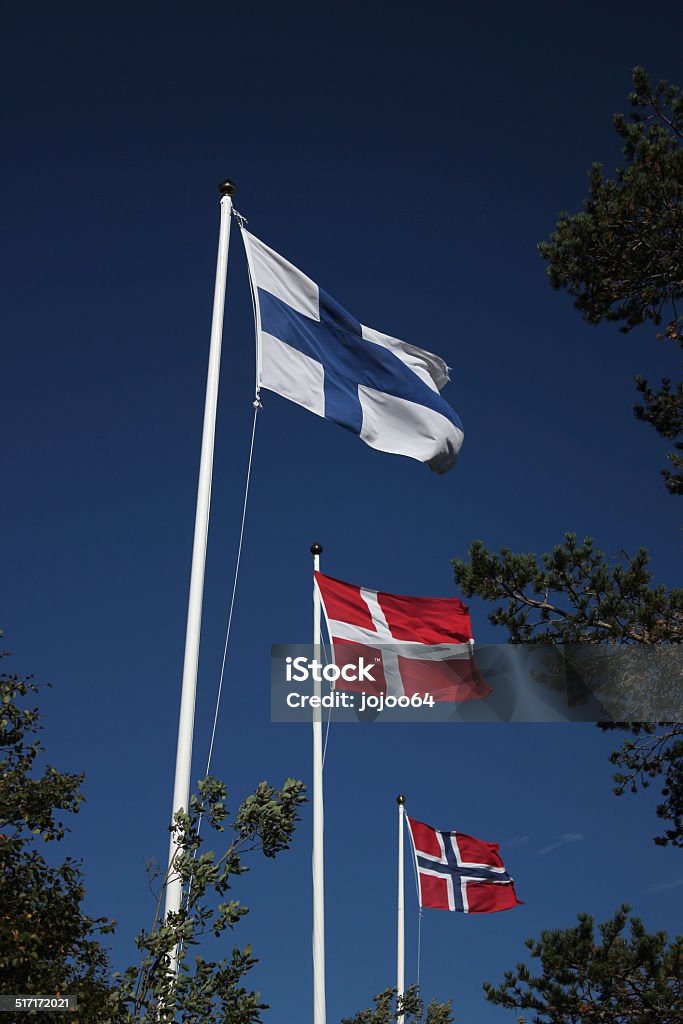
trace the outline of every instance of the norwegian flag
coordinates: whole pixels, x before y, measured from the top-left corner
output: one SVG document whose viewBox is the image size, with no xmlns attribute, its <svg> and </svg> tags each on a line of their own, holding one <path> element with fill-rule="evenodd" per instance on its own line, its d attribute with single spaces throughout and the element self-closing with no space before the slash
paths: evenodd
<svg viewBox="0 0 683 1024">
<path fill-rule="evenodd" d="M 337 688 L 395 696 L 431 696 L 434 700 L 459 702 L 486 698 L 492 691 L 477 669 L 472 653 L 474 643 L 468 609 L 459 599 L 416 597 L 389 594 L 346 583 L 315 572 L 336 665 L 357 664 L 360 658 L 373 663 L 374 686 L 365 681 L 357 684 L 339 679 Z"/>
<path fill-rule="evenodd" d="M 500 845 L 483 841 L 457 831 L 442 831 L 407 817 L 419 879 L 420 906 L 467 913 L 490 913 L 510 909 L 521 904 L 516 895 L 513 880 L 506 870 L 498 852 Z"/>
</svg>

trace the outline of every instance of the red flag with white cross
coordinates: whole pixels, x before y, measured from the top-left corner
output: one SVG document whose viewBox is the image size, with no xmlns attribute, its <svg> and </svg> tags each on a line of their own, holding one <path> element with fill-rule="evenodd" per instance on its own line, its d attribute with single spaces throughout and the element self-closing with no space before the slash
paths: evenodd
<svg viewBox="0 0 683 1024">
<path fill-rule="evenodd" d="M 337 665 L 357 664 L 361 657 L 376 664 L 374 684 L 350 682 L 340 679 L 337 688 L 395 696 L 430 696 L 436 701 L 460 702 L 486 698 L 492 691 L 479 672 L 473 657 L 474 642 L 468 608 L 457 598 L 432 598 L 389 594 L 346 583 L 316 571 L 315 576 Z"/>
</svg>

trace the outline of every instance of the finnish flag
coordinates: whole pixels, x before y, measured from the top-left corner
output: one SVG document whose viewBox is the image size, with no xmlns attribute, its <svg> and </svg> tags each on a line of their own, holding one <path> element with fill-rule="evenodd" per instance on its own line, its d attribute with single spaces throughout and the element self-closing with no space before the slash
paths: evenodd
<svg viewBox="0 0 683 1024">
<path fill-rule="evenodd" d="M 258 384 L 355 433 L 370 447 L 386 452 L 408 456 L 428 464 L 436 473 L 445 473 L 455 464 L 463 439 L 462 423 L 439 392 L 449 380 L 447 364 L 438 356 L 363 325 L 292 264 L 243 228 L 243 235 L 256 306 Z"/>
</svg>

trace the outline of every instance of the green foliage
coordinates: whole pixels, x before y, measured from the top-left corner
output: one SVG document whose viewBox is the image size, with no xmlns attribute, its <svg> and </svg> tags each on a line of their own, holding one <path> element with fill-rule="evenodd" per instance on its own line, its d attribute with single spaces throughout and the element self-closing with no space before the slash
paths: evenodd
<svg viewBox="0 0 683 1024">
<path fill-rule="evenodd" d="M 639 918 L 627 918 L 630 908 L 624 904 L 612 919 L 600 925 L 596 936 L 593 918 L 586 914 L 579 915 L 577 927 L 560 930 L 545 930 L 539 940 L 529 939 L 526 944 L 532 959 L 539 962 L 540 974 L 523 962 L 515 970 L 506 972 L 504 982 L 497 987 L 488 982 L 484 984 L 487 1000 L 504 1007 L 533 1010 L 536 1024 L 673 1024 L 679 1024 L 683 1018 L 683 939 L 679 937 L 670 942 L 665 932 L 647 933 Z"/>
<path fill-rule="evenodd" d="M 166 1024 L 178 1020 L 194 1024 L 255 1024 L 266 1006 L 242 981 L 257 962 L 248 944 L 212 961 L 197 951 L 190 959 L 189 949 L 214 945 L 224 954 L 226 936 L 249 910 L 229 895 L 235 878 L 249 870 L 243 856 L 258 851 L 270 859 L 289 847 L 305 796 L 303 783 L 288 778 L 280 790 L 263 781 L 241 805 L 229 826 L 225 785 L 214 778 L 204 779 L 191 799 L 189 811 L 176 814 L 173 827 L 178 852 L 169 871 L 183 880 L 186 897 L 179 912 L 162 919 L 162 902 L 169 873 L 163 878 L 152 926 L 136 937 L 141 961 L 118 976 L 112 976 L 108 952 L 99 939 L 113 930 L 115 923 L 103 918 L 93 919 L 83 913 L 84 886 L 80 863 L 70 858 L 54 866 L 43 856 L 43 845 L 60 842 L 66 831 L 62 815 L 77 812 L 84 798 L 80 790 L 83 777 L 40 766 L 39 711 L 23 705 L 24 698 L 39 691 L 30 679 L 0 675 L 0 745 L 0 968 L 3 990 L 20 994 L 77 995 L 80 1019 L 92 1024 Z M 200 831 L 202 820 L 220 836 L 230 829 L 230 840 L 222 855 L 206 849 Z M 177 977 L 171 966 L 172 952 L 179 946 Z M 42 1013 L 45 1022 L 61 1020 L 63 1014 Z M 33 1014 L 17 1014 L 16 1021 L 33 1019 Z"/>
<path fill-rule="evenodd" d="M 632 560 L 623 555 L 610 563 L 588 538 L 580 545 L 570 533 L 563 544 L 545 555 L 517 554 L 504 547 L 499 553 L 490 552 L 480 541 L 470 547 L 470 562 L 453 561 L 456 582 L 467 597 L 475 595 L 495 604 L 489 621 L 506 628 L 512 643 L 577 644 L 607 643 L 646 646 L 664 642 L 679 644 L 683 633 L 683 591 L 651 586 L 647 552 L 641 549 Z M 647 787 L 656 776 L 663 776 L 662 800 L 656 813 L 671 825 L 655 842 L 683 846 L 683 744 L 677 739 L 681 730 L 676 726 L 659 729 L 652 725 L 631 725 L 612 726 L 636 733 L 636 740 L 627 739 L 609 758 L 620 770 L 614 777 L 616 794 Z M 677 660 L 668 676 L 653 679 L 663 698 L 664 687 L 680 687 L 680 664 Z M 639 689 L 647 695 L 648 674 L 644 669 L 626 682 L 637 695 Z M 631 671 L 639 665 L 631 659 Z M 637 701 L 632 719 L 637 719 Z"/>
<path fill-rule="evenodd" d="M 683 134 L 683 99 L 679 89 L 663 81 L 653 88 L 643 68 L 635 68 L 633 74 L 635 88 L 629 99 L 633 109 L 630 122 L 621 113 L 614 117 L 614 127 L 623 140 L 626 166 L 617 170 L 616 179 L 604 178 L 601 164 L 594 164 L 589 174 L 589 195 L 580 214 L 561 213 L 550 241 L 539 244 L 539 251 L 549 261 L 548 274 L 553 287 L 568 290 L 587 322 L 615 321 L 626 331 L 648 320 L 661 325 L 664 309 L 683 296 L 683 153 L 680 144 Z M 679 316 L 666 327 L 670 337 L 679 337 L 682 321 Z"/>
<path fill-rule="evenodd" d="M 543 257 L 549 261 L 548 275 L 554 288 L 568 291 L 586 321 L 595 324 L 605 321 L 620 322 L 623 333 L 648 321 L 665 328 L 659 335 L 683 344 L 683 319 L 675 305 L 683 296 L 683 97 L 679 88 L 664 81 L 652 86 L 643 68 L 633 69 L 634 90 L 629 97 L 632 109 L 630 120 L 618 113 L 613 124 L 623 143 L 624 167 L 618 169 L 614 179 L 604 177 L 601 164 L 594 164 L 589 174 L 589 195 L 580 214 L 560 213 L 552 238 L 538 246 Z M 651 424 L 664 437 L 676 443 L 667 457 L 673 468 L 663 472 L 670 493 L 683 493 L 683 385 L 663 379 L 657 391 L 642 377 L 636 377 L 636 385 L 645 403 L 635 406 L 636 417 Z"/>
<path fill-rule="evenodd" d="M 615 792 L 618 796 L 628 791 L 634 793 L 649 787 L 653 779 L 663 776 L 662 800 L 657 807 L 657 817 L 670 823 L 670 827 L 654 840 L 657 845 L 683 848 L 683 723 L 672 723 L 658 727 L 649 723 L 637 723 L 628 725 L 600 723 L 603 729 L 626 729 L 634 738 L 625 739 L 620 749 L 610 754 L 610 762 L 619 769 L 614 776 Z"/>
<path fill-rule="evenodd" d="M 648 552 L 643 548 L 631 558 L 624 554 L 610 561 L 587 537 L 581 545 L 572 534 L 566 534 L 564 543 L 542 555 L 514 553 L 504 547 L 497 553 L 490 552 L 480 540 L 470 546 L 469 561 L 453 560 L 455 579 L 462 592 L 469 597 L 475 595 L 496 605 L 489 616 L 491 623 L 507 628 L 512 643 L 578 643 L 606 641 L 633 644 L 651 644 L 663 641 L 680 642 L 683 637 L 683 588 L 668 592 L 663 586 L 652 587 Z"/>
<path fill-rule="evenodd" d="M 0 679 L 0 965 L 4 992 L 75 995 L 88 1022 L 114 1022 L 109 1006 L 110 968 L 107 950 L 98 939 L 113 930 L 115 924 L 104 918 L 91 918 L 82 911 L 84 888 L 80 862 L 68 857 L 56 865 L 47 859 L 45 845 L 61 841 L 66 830 L 61 813 L 76 813 L 83 799 L 80 789 L 84 776 L 59 772 L 54 767 L 40 767 L 39 711 L 23 706 L 24 699 L 39 692 L 30 678 L 1 674 Z M 45 1021 L 64 1016 L 47 1013 Z M 16 1019 L 28 1019 L 28 1015 L 18 1015 Z"/>
<path fill-rule="evenodd" d="M 680 439 L 683 435 L 683 383 L 679 382 L 673 385 L 669 378 L 663 378 L 658 390 L 653 389 L 645 378 L 638 374 L 635 386 L 644 399 L 644 404 L 638 403 L 633 407 L 636 418 L 653 426 L 662 437 L 675 442 L 673 450 L 668 453 L 667 458 L 674 470 L 667 469 L 662 471 L 667 489 L 673 494 L 683 494 L 683 443 Z M 679 342 L 681 337 L 679 328 Z"/>
<path fill-rule="evenodd" d="M 396 988 L 389 988 L 373 997 L 374 1007 L 360 1011 L 352 1017 L 343 1019 L 341 1024 L 393 1024 L 402 1013 L 406 1024 L 452 1024 L 453 1020 L 451 1002 L 442 1003 L 432 1000 L 426 1009 L 419 993 L 419 986 L 411 985 L 400 1000 L 396 1000 L 397 992 Z"/>
<path fill-rule="evenodd" d="M 647 552 L 642 548 L 632 559 L 623 554 L 611 561 L 587 539 L 580 545 L 573 534 L 566 534 L 565 543 L 544 554 L 514 553 L 503 547 L 499 553 L 490 552 L 480 540 L 471 545 L 468 562 L 458 559 L 452 561 L 456 582 L 466 597 L 477 596 L 495 605 L 489 616 L 491 623 L 505 627 L 512 643 L 543 644 L 592 644 L 628 645 L 641 649 L 664 644 L 661 654 L 671 653 L 672 671 L 667 674 L 666 659 L 658 658 L 654 665 L 654 679 L 644 670 L 638 675 L 638 659 L 630 659 L 631 678 L 624 681 L 637 696 L 639 687 L 648 700 L 647 686 L 672 689 L 675 706 L 680 706 L 680 660 L 676 646 L 683 640 L 683 591 L 651 586 Z M 680 726 L 659 726 L 637 724 L 637 698 L 632 719 L 636 724 L 616 723 L 602 728 L 617 728 L 635 735 L 611 755 L 610 760 L 619 770 L 614 777 L 616 795 L 645 788 L 657 777 L 662 779 L 662 799 L 656 812 L 669 826 L 654 842 L 683 847 L 683 745 Z"/>
<path fill-rule="evenodd" d="M 659 334 L 683 345 L 683 320 L 675 305 L 683 296 L 683 97 L 679 88 L 664 81 L 653 87 L 642 67 L 634 70 L 630 120 L 617 114 L 613 124 L 623 143 L 624 164 L 610 180 L 596 163 L 590 171 L 589 194 L 579 214 L 561 213 L 550 240 L 539 245 L 553 288 L 567 290 L 587 323 L 617 322 L 624 333 L 648 322 L 665 327 Z M 467 597 L 475 595 L 493 604 L 490 621 L 507 629 L 512 643 L 631 645 L 637 647 L 679 644 L 683 638 L 683 590 L 652 586 L 648 551 L 608 558 L 587 539 L 581 544 L 568 532 L 563 543 L 543 555 L 488 550 L 480 540 L 471 545 L 468 561 L 453 561 L 456 582 Z M 656 776 L 663 779 L 662 798 L 657 814 L 671 825 L 655 842 L 683 846 L 683 749 L 677 727 L 620 723 L 613 725 L 632 734 L 612 756 L 616 794 L 645 788 Z M 663 472 L 670 493 L 683 493 L 683 384 L 664 379 L 656 389 L 639 375 L 635 383 L 643 401 L 635 407 L 636 418 L 649 423 L 675 446 L 668 456 L 672 468 Z M 633 654 L 623 660 L 628 667 L 621 681 L 631 696 L 681 686 L 676 651 L 671 652 L 672 673 L 665 658 L 641 660 L 651 668 L 639 679 Z M 637 722 L 638 700 L 629 711 L 630 722 Z"/>
<path fill-rule="evenodd" d="M 243 978 L 257 962 L 250 947 L 233 947 L 229 955 L 211 961 L 199 954 L 189 957 L 189 949 L 211 939 L 219 940 L 228 929 L 232 930 L 249 910 L 236 900 L 227 898 L 234 878 L 250 870 L 243 860 L 244 854 L 257 851 L 269 858 L 289 847 L 305 795 L 303 783 L 288 778 L 279 790 L 264 782 L 244 801 L 232 819 L 230 842 L 222 856 L 202 849 L 205 842 L 199 831 L 203 820 L 219 835 L 227 831 L 226 787 L 219 780 L 209 777 L 199 783 L 198 794 L 191 797 L 189 812 L 176 813 L 173 829 L 178 852 L 163 881 L 152 929 L 140 933 L 136 940 L 141 953 L 140 965 L 129 968 L 121 978 L 117 996 L 118 1006 L 127 1008 L 125 1020 L 139 1024 L 168 1024 L 177 1019 L 195 1024 L 253 1024 L 261 1019 L 261 1010 L 268 1008 L 260 999 L 260 993 L 243 987 Z M 161 907 L 165 884 L 172 875 L 181 877 L 186 895 L 181 909 L 163 920 Z M 172 953 L 179 946 L 177 978 L 172 969 Z"/>
</svg>

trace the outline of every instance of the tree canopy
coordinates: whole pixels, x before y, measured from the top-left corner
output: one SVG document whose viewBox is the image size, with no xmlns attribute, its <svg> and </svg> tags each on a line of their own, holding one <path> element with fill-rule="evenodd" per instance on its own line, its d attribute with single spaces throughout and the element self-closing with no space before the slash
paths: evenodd
<svg viewBox="0 0 683 1024">
<path fill-rule="evenodd" d="M 572 533 L 567 533 L 564 542 L 545 554 L 514 553 L 504 546 L 499 553 L 490 552 L 480 540 L 470 546 L 469 562 L 459 559 L 452 560 L 456 582 L 466 597 L 476 595 L 494 604 L 490 620 L 494 625 L 505 626 L 513 643 L 576 643 L 605 641 L 644 645 L 666 641 L 679 643 L 683 638 L 683 589 L 668 590 L 662 586 L 652 586 L 648 551 L 643 548 L 630 558 L 625 552 L 609 560 L 588 537 L 580 544 Z"/>
<path fill-rule="evenodd" d="M 587 323 L 616 322 L 625 333 L 648 322 L 663 328 L 658 334 L 683 346 L 683 316 L 676 307 L 683 294 L 683 99 L 679 88 L 664 81 L 653 87 L 642 67 L 634 70 L 630 119 L 618 113 L 613 124 L 623 143 L 624 164 L 612 179 L 604 176 L 601 164 L 592 165 L 588 195 L 580 213 L 560 213 L 555 231 L 539 247 L 553 288 L 567 290 Z M 581 544 L 572 533 L 566 533 L 562 542 L 546 553 L 513 552 L 505 546 L 495 553 L 478 539 L 470 547 L 468 560 L 453 560 L 455 581 L 466 597 L 476 596 L 492 604 L 489 621 L 506 629 L 512 643 L 618 645 L 637 647 L 679 645 L 683 639 L 683 591 L 653 584 L 647 548 L 608 557 L 587 537 Z M 660 778 L 663 796 L 656 813 L 669 825 L 654 841 L 683 847 L 683 745 L 680 726 L 657 727 L 649 715 L 639 720 L 639 702 L 635 699 L 629 722 L 612 722 L 610 726 L 632 734 L 610 758 L 618 770 L 614 777 L 615 793 L 634 792 Z M 664 438 L 675 442 L 664 477 L 670 494 L 683 494 L 683 384 L 663 378 L 657 389 L 640 376 L 635 383 L 643 401 L 634 408 L 638 419 L 651 423 Z M 660 661 L 658 672 L 641 681 L 641 691 L 665 683 L 668 690 L 678 685 L 673 706 L 680 707 L 681 661 L 678 648 L 671 654 L 671 677 L 666 676 L 667 665 Z M 639 683 L 633 671 L 628 682 L 634 693 Z"/>
<path fill-rule="evenodd" d="M 0 678 L 1 711 L 0 716 L 0 965 L 5 989 L 17 993 L 74 994 L 89 1022 L 109 1020 L 108 999 L 111 986 L 111 970 L 107 948 L 100 941 L 115 928 L 111 920 L 90 917 L 81 909 L 85 894 L 81 863 L 69 857 L 58 863 L 47 856 L 47 846 L 61 842 L 66 832 L 63 815 L 77 813 L 83 798 L 81 791 L 83 776 L 60 772 L 53 767 L 39 765 L 43 749 L 39 737 L 39 710 L 23 706 L 24 699 L 39 692 L 31 678 L 2 674 Z"/>
<path fill-rule="evenodd" d="M 393 1024 L 400 1016 L 404 1017 L 405 1024 L 453 1024 L 453 1019 L 451 1002 L 441 1003 L 433 999 L 426 1008 L 421 997 L 418 985 L 411 985 L 401 997 L 397 999 L 397 988 L 388 988 L 373 997 L 374 1006 L 358 1012 L 352 1017 L 343 1019 L 341 1024 Z"/>
<path fill-rule="evenodd" d="M 594 918 L 587 914 L 579 914 L 577 926 L 560 930 L 544 930 L 539 939 L 528 939 L 526 945 L 535 964 L 518 963 L 516 970 L 508 971 L 501 985 L 484 984 L 487 1000 L 504 1007 L 534 1011 L 536 1024 L 679 1024 L 683 1018 L 683 937 L 669 941 L 666 932 L 647 933 L 639 917 L 628 918 L 630 907 L 623 905 L 611 919 L 595 928 Z"/>
<path fill-rule="evenodd" d="M 261 1011 L 268 1008 L 258 991 L 246 989 L 242 981 L 257 962 L 250 946 L 233 946 L 229 956 L 223 955 L 225 930 L 233 930 L 249 910 L 237 900 L 227 898 L 235 879 L 249 870 L 244 854 L 259 852 L 270 859 L 289 847 L 298 817 L 298 810 L 306 798 L 303 783 L 288 778 L 279 790 L 263 781 L 238 809 L 229 825 L 225 785 L 219 780 L 209 777 L 199 783 L 198 793 L 191 797 L 189 812 L 177 812 L 173 827 L 178 850 L 172 867 L 164 874 L 152 927 L 140 933 L 135 941 L 141 953 L 141 962 L 125 971 L 115 993 L 119 1005 L 125 1007 L 124 1024 L 169 1024 L 178 1018 L 196 1024 L 253 1024 L 261 1020 Z M 176 873 L 182 878 L 185 896 L 180 910 L 163 919 L 161 909 L 166 880 Z M 220 836 L 230 827 L 231 840 L 219 857 L 213 850 L 201 851 L 206 839 L 200 834 L 203 820 Z M 212 938 L 219 958 L 206 960 L 204 953 Z M 179 947 L 177 978 L 170 965 L 174 948 Z M 190 957 L 190 950 L 201 945 L 201 951 Z"/>
<path fill-rule="evenodd" d="M 168 873 L 156 872 L 160 885 L 153 921 L 137 935 L 138 961 L 121 975 L 113 975 L 106 938 L 116 925 L 105 917 L 91 918 L 81 909 L 85 895 L 83 868 L 79 861 L 48 856 L 45 848 L 62 840 L 67 830 L 62 817 L 77 812 L 84 798 L 81 789 L 84 776 L 66 773 L 42 764 L 40 711 L 24 704 L 40 690 L 29 677 L 0 675 L 0 965 L 4 990 L 20 994 L 75 995 L 82 1018 L 92 1024 L 167 1024 L 178 1019 L 196 1024 L 256 1024 L 266 1006 L 259 993 L 245 986 L 246 975 L 257 962 L 249 945 L 226 948 L 225 939 L 249 910 L 230 894 L 235 879 L 249 870 L 245 857 L 257 851 L 270 859 L 289 847 L 305 796 L 303 783 L 288 778 L 280 789 L 262 781 L 230 817 L 223 782 L 209 777 L 201 782 L 187 812 L 178 812 L 172 826 L 179 850 L 169 871 L 181 877 L 186 894 L 180 910 L 164 919 L 161 910 Z M 201 834 L 201 821 L 212 830 L 224 852 L 206 851 L 206 837 Z M 170 964 L 174 948 L 180 947 L 177 977 Z M 45 1021 L 62 1019 L 63 1013 L 43 1012 Z M 16 1021 L 34 1019 L 29 1011 L 15 1015 Z M 216 959 L 206 958 L 207 951 L 216 951 Z"/>
<path fill-rule="evenodd" d="M 630 94 L 631 116 L 615 115 L 614 126 L 623 143 L 624 166 L 618 169 L 614 178 L 605 177 L 601 163 L 594 164 L 589 173 L 589 193 L 579 214 L 560 213 L 556 228 L 549 240 L 538 245 L 542 255 L 548 262 L 548 275 L 553 288 L 566 290 L 574 299 L 576 307 L 588 323 L 616 322 L 624 333 L 648 321 L 664 329 L 658 334 L 683 346 L 683 316 L 678 307 L 683 294 L 683 96 L 679 88 L 665 81 L 652 85 L 643 67 L 633 70 L 634 91 Z M 636 417 L 654 426 L 661 436 L 675 443 L 667 458 L 671 467 L 663 471 L 667 488 L 674 494 L 683 493 L 683 385 L 664 378 L 656 388 L 640 375 L 635 382 L 642 399 L 635 407 Z"/>
</svg>

